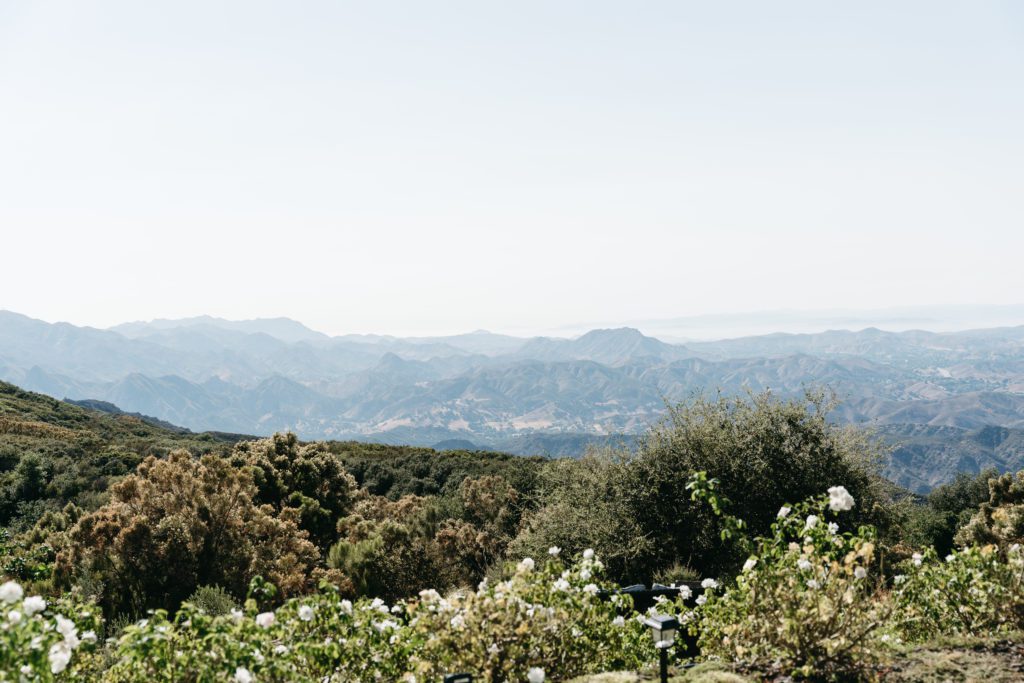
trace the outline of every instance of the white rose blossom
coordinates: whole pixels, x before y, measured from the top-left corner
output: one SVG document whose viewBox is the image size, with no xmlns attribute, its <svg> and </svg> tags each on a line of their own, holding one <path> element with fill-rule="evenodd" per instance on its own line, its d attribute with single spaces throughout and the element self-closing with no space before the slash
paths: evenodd
<svg viewBox="0 0 1024 683">
<path fill-rule="evenodd" d="M 37 595 L 26 598 L 23 603 L 22 608 L 26 616 L 30 617 L 45 610 L 47 605 L 46 601 L 40 596 Z"/>
<path fill-rule="evenodd" d="M 265 612 L 257 615 L 255 619 L 257 625 L 264 629 L 269 628 L 274 625 L 276 618 L 273 612 Z"/>
<path fill-rule="evenodd" d="M 77 636 L 78 629 L 72 621 L 60 615 L 56 615 L 56 629 L 63 637 L 68 646 L 72 648 L 77 647 L 79 640 Z"/>
<path fill-rule="evenodd" d="M 543 669 L 538 667 L 534 667 L 529 669 L 527 676 L 528 683 L 544 683 L 545 679 L 545 673 Z"/>
<path fill-rule="evenodd" d="M 829 498 L 829 507 L 834 512 L 848 511 L 854 507 L 855 503 L 854 499 L 844 486 L 832 486 L 827 491 Z"/>
<path fill-rule="evenodd" d="M 64 671 L 70 662 L 72 651 L 68 644 L 62 641 L 51 646 L 48 654 L 48 658 L 50 665 L 51 673 L 58 674 Z"/>
<path fill-rule="evenodd" d="M 24 593 L 22 587 L 17 583 L 13 581 L 8 581 L 0 585 L 0 600 L 8 604 L 12 604 L 22 599 Z"/>
</svg>

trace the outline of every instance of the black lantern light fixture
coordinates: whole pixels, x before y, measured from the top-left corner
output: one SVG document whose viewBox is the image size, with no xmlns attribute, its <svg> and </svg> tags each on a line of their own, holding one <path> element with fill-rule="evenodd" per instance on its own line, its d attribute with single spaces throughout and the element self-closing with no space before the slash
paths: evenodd
<svg viewBox="0 0 1024 683">
<path fill-rule="evenodd" d="M 660 674 L 661 683 L 667 683 L 668 679 L 667 662 L 667 650 L 674 644 L 679 625 L 678 620 L 671 616 L 655 614 L 647 618 L 644 623 L 650 628 L 653 641 L 659 652 Z"/>
</svg>

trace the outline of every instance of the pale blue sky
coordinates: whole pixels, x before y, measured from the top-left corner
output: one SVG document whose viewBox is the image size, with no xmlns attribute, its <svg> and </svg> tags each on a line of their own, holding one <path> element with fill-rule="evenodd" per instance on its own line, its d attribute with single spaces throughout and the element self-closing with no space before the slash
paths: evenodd
<svg viewBox="0 0 1024 683">
<path fill-rule="evenodd" d="M 858 308 L 923 304 L 1022 303 L 1024 271 L 1024 3 L 1006 2 L 365 2 L 63 2 L 0 1 L 0 307 L 47 319 L 103 326 L 130 319 L 208 314 L 237 318 L 288 314 L 326 332 L 439 333 L 485 328 L 523 332 L 594 320 L 632 320 L 767 309 Z"/>
</svg>

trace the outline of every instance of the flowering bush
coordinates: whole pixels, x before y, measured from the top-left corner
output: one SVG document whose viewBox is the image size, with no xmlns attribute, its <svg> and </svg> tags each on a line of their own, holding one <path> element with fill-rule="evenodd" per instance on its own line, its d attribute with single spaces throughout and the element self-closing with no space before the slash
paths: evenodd
<svg viewBox="0 0 1024 683">
<path fill-rule="evenodd" d="M 964 546 L 996 544 L 1003 548 L 1024 540 L 1024 470 L 1013 474 L 1006 474 L 988 480 L 989 496 L 987 501 L 982 503 L 976 513 L 956 534 L 956 541 Z"/>
<path fill-rule="evenodd" d="M 92 608 L 64 601 L 52 606 L 40 596 L 25 596 L 22 586 L 12 580 L 0 585 L 0 675 L 1 681 L 51 681 L 60 675 L 68 679 L 87 680 L 91 661 L 82 661 L 84 653 L 92 651 L 97 638 L 95 630 L 101 621 Z"/>
<path fill-rule="evenodd" d="M 327 587 L 318 595 L 288 600 L 275 611 L 259 611 L 260 597 L 273 598 L 272 589 L 257 581 L 244 609 L 222 616 L 212 616 L 187 603 L 172 620 L 165 611 L 154 611 L 149 618 L 127 628 L 117 646 L 114 665 L 104 680 L 121 683 L 133 681 L 230 681 L 237 683 L 304 680 L 357 681 L 434 681 L 446 672 L 471 671 L 478 680 L 490 682 L 513 680 L 560 680 L 589 672 L 640 668 L 653 660 L 656 653 L 647 630 L 637 618 L 626 618 L 617 612 L 629 608 L 629 596 L 600 597 L 602 564 L 590 551 L 568 568 L 560 561 L 556 547 L 543 565 L 525 558 L 506 581 L 482 582 L 477 590 L 458 592 L 444 598 L 434 590 L 423 591 L 418 598 L 390 606 L 379 599 L 349 602 Z"/>
<path fill-rule="evenodd" d="M 552 557 L 541 568 L 530 558 L 523 560 L 509 580 L 492 583 L 484 582 L 476 592 L 458 593 L 446 599 L 429 590 L 421 594 L 421 600 L 409 606 L 410 630 L 419 634 L 422 646 L 415 655 L 410 669 L 422 680 L 437 680 L 444 671 L 473 671 L 485 681 L 523 680 L 531 669 L 542 670 L 555 680 L 590 672 L 638 668 L 655 655 L 648 633 L 637 620 L 617 615 L 617 609 L 629 607 L 630 597 L 615 594 L 607 601 L 598 596 L 604 586 L 597 582 L 604 565 L 587 550 L 578 563 L 566 569 L 557 557 L 558 548 L 551 548 Z"/>
<path fill-rule="evenodd" d="M 865 526 L 854 532 L 842 532 L 831 516 L 851 509 L 855 501 L 842 486 L 830 488 L 827 495 L 780 509 L 769 536 L 757 539 L 753 554 L 748 558 L 734 584 L 720 594 L 715 584 L 705 584 L 706 591 L 690 622 L 704 654 L 760 667 L 778 667 L 784 672 L 802 676 L 847 673 L 876 659 L 889 609 L 879 595 L 876 575 L 874 529 Z"/>
<path fill-rule="evenodd" d="M 903 638 L 918 641 L 942 634 L 981 635 L 1018 628 L 1024 623 L 1024 556 L 1019 545 L 1011 546 L 1003 557 L 995 545 L 969 547 L 950 554 L 940 561 L 933 549 L 915 555 L 902 566 L 903 573 L 894 577 L 895 622 Z"/>
<path fill-rule="evenodd" d="M 395 637 L 400 628 L 400 618 L 380 601 L 362 601 L 354 605 L 329 589 L 318 595 L 289 601 L 275 611 L 259 611 L 257 599 L 248 600 L 244 610 L 234 610 L 229 615 L 210 616 L 187 603 L 172 621 L 162 609 L 127 629 L 117 645 L 116 662 L 105 679 L 111 681 L 233 681 L 237 683 L 330 679 L 343 680 L 397 680 L 404 671 L 409 654 L 407 646 Z"/>
<path fill-rule="evenodd" d="M 443 596 L 434 590 L 421 591 L 418 597 L 390 605 L 378 598 L 350 602 L 334 586 L 322 582 L 320 593 L 279 602 L 276 588 L 258 577 L 250 583 L 249 598 L 239 610 L 222 597 L 186 602 L 174 616 L 158 609 L 97 650 L 95 634 L 101 623 L 95 608 L 67 599 L 51 604 L 12 581 L 0 584 L 0 682 L 75 681 L 198 683 L 284 683 L 294 680 L 436 682 L 446 673 L 466 671 L 485 683 L 505 681 L 551 682 L 602 671 L 643 669 L 655 661 L 657 652 L 641 615 L 631 613 L 631 599 L 603 581 L 604 564 L 588 549 L 574 563 L 563 563 L 560 549 L 552 546 L 543 560 L 523 559 L 500 580 L 483 580 L 475 590 L 466 589 Z M 698 473 L 688 486 L 694 499 L 704 500 L 722 520 L 720 537 L 749 554 L 734 582 L 704 578 L 695 607 L 689 607 L 690 591 L 684 586 L 674 600 L 660 598 L 649 612 L 675 616 L 698 641 L 704 658 L 722 659 L 769 674 L 850 679 L 877 660 L 894 635 L 914 642 L 942 634 L 987 635 L 1024 625 L 1024 553 L 1018 545 L 969 547 L 940 560 L 933 550 L 915 554 L 901 566 L 891 591 L 882 590 L 874 528 L 843 529 L 839 524 L 857 503 L 844 487 L 779 510 L 767 536 L 750 541 L 741 521 L 727 516 L 728 501 L 716 492 L 717 481 Z M 676 653 L 686 651 L 677 639 Z"/>
</svg>

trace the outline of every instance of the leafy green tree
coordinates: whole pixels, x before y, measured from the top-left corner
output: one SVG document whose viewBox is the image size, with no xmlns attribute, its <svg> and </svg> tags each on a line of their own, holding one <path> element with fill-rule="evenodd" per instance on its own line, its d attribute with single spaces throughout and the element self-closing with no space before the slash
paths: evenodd
<svg viewBox="0 0 1024 683">
<path fill-rule="evenodd" d="M 300 528 L 304 529 L 319 548 L 326 549 L 336 537 L 335 531 L 336 521 L 350 512 L 357 486 L 355 480 L 345 469 L 341 460 L 322 443 L 300 444 L 294 433 L 278 433 L 267 439 L 238 443 L 233 450 L 232 459 L 236 464 L 249 467 L 257 489 L 256 502 L 271 505 L 280 510 L 286 507 L 297 510 Z"/>
<path fill-rule="evenodd" d="M 357 595 L 379 597 L 389 600 L 409 597 L 428 587 L 445 587 L 451 583 L 452 570 L 434 538 L 438 525 L 436 510 L 429 499 L 409 495 L 395 502 L 379 497 L 368 497 L 357 504 L 355 512 L 338 522 L 341 539 L 331 547 L 327 557 L 327 566 L 340 571 L 351 580 Z"/>
<path fill-rule="evenodd" d="M 22 457 L 15 469 L 14 493 L 21 500 L 32 500 L 42 496 L 46 485 L 47 478 L 42 459 L 38 454 L 30 453 Z"/>
<path fill-rule="evenodd" d="M 999 477 L 997 470 L 991 469 L 976 474 L 960 473 L 953 481 L 935 488 L 922 502 L 911 505 L 907 513 L 905 536 L 908 544 L 914 547 L 933 547 L 940 557 L 944 557 L 955 548 L 955 535 L 960 528 L 966 525 L 977 512 L 980 505 L 989 500 L 989 480 Z"/>
<path fill-rule="evenodd" d="M 877 472 L 885 453 L 884 447 L 859 430 L 840 427 L 826 419 L 835 402 L 823 393 L 808 392 L 802 399 L 781 400 L 768 392 L 743 398 L 719 398 L 712 400 L 699 395 L 691 401 L 671 408 L 664 420 L 646 434 L 628 468 L 627 483 L 632 516 L 656 546 L 653 570 L 682 561 L 710 575 L 732 568 L 742 559 L 736 550 L 721 543 L 721 523 L 707 504 L 694 504 L 686 488 L 689 478 L 698 471 L 720 482 L 720 493 L 732 501 L 730 512 L 747 523 L 751 536 L 765 536 L 782 506 L 808 498 L 828 486 L 844 485 L 859 502 L 848 518 L 850 525 L 873 523 L 884 533 L 896 524 L 887 487 Z"/>
<path fill-rule="evenodd" d="M 593 453 L 577 461 L 567 459 L 550 461 L 541 471 L 537 489 L 538 509 L 525 517 L 520 531 L 509 547 L 508 554 L 512 557 L 545 557 L 550 547 L 557 547 L 570 556 L 591 547 L 602 557 L 611 577 L 619 581 L 640 580 L 651 565 L 654 548 L 653 540 L 637 522 L 631 497 L 635 492 L 627 485 L 632 477 L 630 463 L 613 453 Z"/>
<path fill-rule="evenodd" d="M 740 549 L 722 542 L 722 523 L 707 502 L 693 500 L 686 484 L 697 471 L 718 481 L 720 495 L 732 501 L 730 512 L 747 523 L 751 535 L 766 535 L 781 506 L 804 499 L 831 485 L 844 485 L 857 498 L 857 508 L 847 517 L 850 524 L 874 523 L 886 534 L 896 527 L 889 489 L 876 471 L 886 452 L 863 432 L 838 426 L 826 419 L 833 402 L 823 393 L 809 393 L 801 400 L 780 400 L 768 392 L 743 398 L 708 398 L 701 396 L 669 409 L 667 416 L 642 437 L 635 453 L 613 453 L 570 461 L 553 462 L 541 472 L 537 511 L 528 517 L 512 549 L 536 553 L 548 544 L 573 550 L 592 546 L 604 556 L 611 577 L 621 581 L 650 581 L 653 576 L 681 564 L 709 576 L 735 569 L 742 560 Z"/>
<path fill-rule="evenodd" d="M 467 478 L 462 481 L 459 494 L 461 517 L 446 520 L 435 536 L 442 553 L 457 567 L 456 572 L 461 580 L 474 584 L 484 577 L 489 569 L 500 562 L 509 543 L 516 533 L 523 508 L 520 494 L 501 475 L 487 475 L 479 477 Z"/>
</svg>

